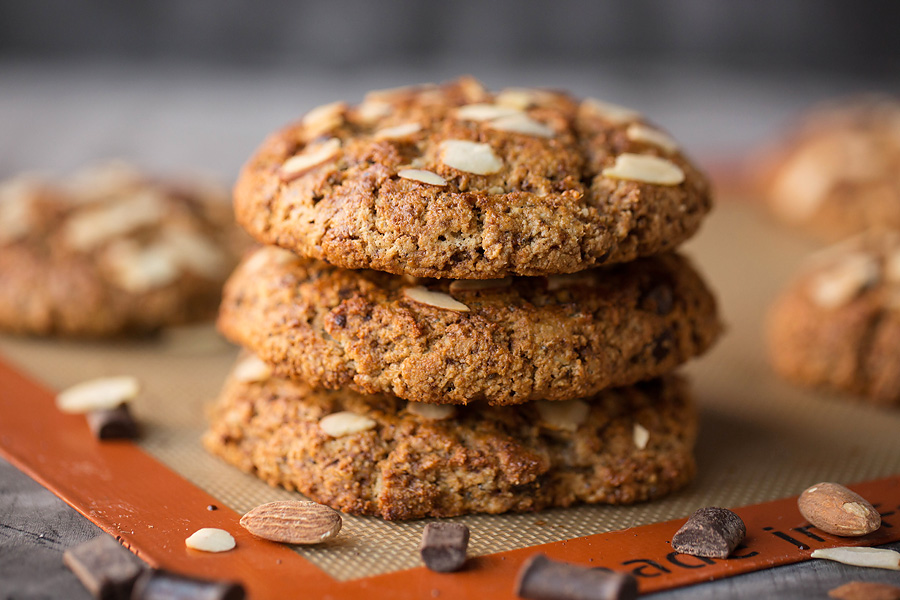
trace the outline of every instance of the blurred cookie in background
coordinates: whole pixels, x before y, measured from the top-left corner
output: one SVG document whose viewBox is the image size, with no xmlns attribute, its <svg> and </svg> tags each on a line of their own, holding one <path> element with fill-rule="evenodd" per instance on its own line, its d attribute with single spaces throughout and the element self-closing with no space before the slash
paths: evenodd
<svg viewBox="0 0 900 600">
<path fill-rule="evenodd" d="M 234 224 L 228 191 L 204 179 L 163 181 L 146 175 L 124 163 L 116 162 L 86 168 L 58 181 L 38 175 L 22 175 L 0 183 L 0 330 L 22 334 L 97 337 L 149 333 L 165 326 L 207 320 L 215 314 L 223 284 L 247 242 Z"/>
<path fill-rule="evenodd" d="M 802 272 L 784 291 L 770 310 L 767 332 L 770 358 L 776 371 L 786 379 L 804 386 L 846 392 L 873 404 L 900 407 L 900 231 L 878 231 L 857 236 L 811 256 Z"/>
<path fill-rule="evenodd" d="M 851 98 L 822 105 L 809 111 L 774 149 L 768 149 L 758 166 L 758 182 L 772 212 L 779 220 L 807 231 L 817 237 L 834 241 L 874 226 L 900 228 L 900 101 L 891 97 L 871 95 Z"/>
</svg>

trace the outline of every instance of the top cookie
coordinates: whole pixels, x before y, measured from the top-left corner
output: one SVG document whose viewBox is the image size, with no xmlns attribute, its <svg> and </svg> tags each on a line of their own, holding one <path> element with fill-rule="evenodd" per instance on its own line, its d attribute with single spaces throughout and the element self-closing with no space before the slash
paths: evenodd
<svg viewBox="0 0 900 600">
<path fill-rule="evenodd" d="M 215 312 L 223 283 L 247 242 L 234 222 L 225 189 L 202 182 L 165 183 L 149 179 L 132 168 L 118 163 L 87 169 L 59 182 L 24 175 L 0 184 L 0 330 L 32 334 L 94 337 L 153 331 L 161 327 L 211 317 Z"/>
<path fill-rule="evenodd" d="M 761 183 L 772 212 L 784 222 L 803 228 L 823 239 L 836 240 L 874 226 L 900 228 L 900 102 L 882 97 L 865 97 L 832 104 L 810 112 L 783 141 L 781 147 L 767 154 L 762 171 Z"/>
<path fill-rule="evenodd" d="M 670 250 L 693 235 L 712 205 L 707 181 L 667 134 L 647 124 L 637 112 L 591 99 L 580 102 L 561 92 L 512 88 L 493 95 L 472 78 L 463 78 L 454 83 L 372 92 L 355 108 L 339 102 L 313 109 L 302 120 L 272 135 L 244 167 L 234 192 L 237 219 L 256 239 L 347 268 L 367 268 L 422 277 L 465 279 L 482 279 L 575 272 L 595 265 L 620 263 Z"/>
</svg>

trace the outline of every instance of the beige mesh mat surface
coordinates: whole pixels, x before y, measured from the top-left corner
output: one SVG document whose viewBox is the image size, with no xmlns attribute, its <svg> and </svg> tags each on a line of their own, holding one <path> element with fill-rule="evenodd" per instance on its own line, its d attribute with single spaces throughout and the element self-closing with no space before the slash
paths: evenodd
<svg viewBox="0 0 900 600">
<path fill-rule="evenodd" d="M 460 517 L 472 529 L 471 553 L 485 554 L 681 517 L 703 505 L 739 506 L 795 494 L 820 479 L 849 483 L 900 473 L 900 413 L 843 402 L 827 395 L 799 390 L 777 380 L 766 365 L 761 328 L 767 304 L 795 269 L 801 257 L 815 247 L 764 221 L 750 205 L 722 203 L 687 250 L 718 293 L 728 332 L 712 352 L 689 367 L 701 410 L 701 430 L 697 448 L 700 476 L 689 488 L 665 500 L 629 507 L 589 506 L 516 515 Z M 178 330 L 149 341 L 92 343 L 0 337 L 0 353 L 55 389 L 86 379 L 111 374 L 132 374 L 142 379 L 146 390 L 135 403 L 135 414 L 144 425 L 142 448 L 240 513 L 262 502 L 299 496 L 270 487 L 206 454 L 198 441 L 204 426 L 204 408 L 215 396 L 238 351 L 217 338 L 211 326 Z M 416 551 L 424 522 L 388 523 L 376 518 L 346 516 L 342 534 L 329 544 L 299 552 L 336 579 L 345 580 L 418 566 Z"/>
</svg>

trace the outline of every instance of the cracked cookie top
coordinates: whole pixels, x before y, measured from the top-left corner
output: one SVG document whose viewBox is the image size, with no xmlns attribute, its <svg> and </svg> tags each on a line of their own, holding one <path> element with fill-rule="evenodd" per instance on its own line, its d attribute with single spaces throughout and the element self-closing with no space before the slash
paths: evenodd
<svg viewBox="0 0 900 600">
<path fill-rule="evenodd" d="M 694 234 L 711 205 L 708 182 L 666 133 L 648 123 L 635 111 L 592 99 L 578 100 L 563 92 L 513 88 L 491 93 L 470 77 L 450 83 L 372 92 L 356 107 L 339 101 L 311 110 L 299 121 L 270 136 L 245 166 L 234 191 L 237 220 L 257 239 L 347 268 L 367 268 L 422 277 L 465 279 L 489 279 L 515 275 L 565 274 L 604 264 L 618 263 L 670 250 Z"/>
</svg>

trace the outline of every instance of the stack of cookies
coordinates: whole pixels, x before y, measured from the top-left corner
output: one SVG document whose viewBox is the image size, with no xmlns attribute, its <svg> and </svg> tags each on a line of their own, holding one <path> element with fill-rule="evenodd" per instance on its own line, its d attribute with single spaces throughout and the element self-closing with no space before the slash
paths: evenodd
<svg viewBox="0 0 900 600">
<path fill-rule="evenodd" d="M 671 371 L 709 348 L 720 332 L 714 297 L 686 259 L 671 251 L 695 233 L 711 205 L 708 183 L 668 136 L 625 108 L 545 90 L 509 89 L 493 95 L 470 77 L 451 83 L 370 93 L 358 107 L 337 102 L 311 111 L 301 121 L 271 136 L 245 166 L 235 190 L 237 220 L 264 246 L 247 257 L 226 285 L 218 325 L 227 337 L 247 348 L 211 413 L 206 448 L 244 470 L 346 512 L 398 519 L 529 510 L 586 502 L 629 503 L 660 497 L 686 484 L 693 477 L 696 416 L 685 381 Z"/>
</svg>

